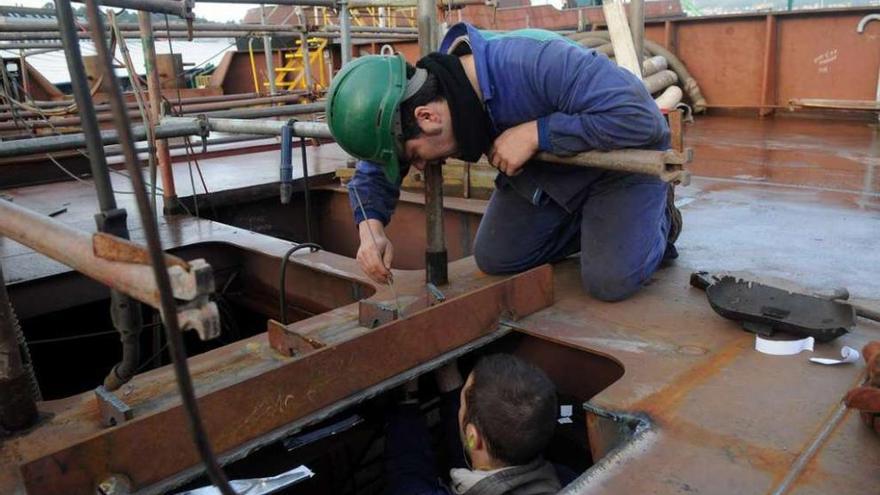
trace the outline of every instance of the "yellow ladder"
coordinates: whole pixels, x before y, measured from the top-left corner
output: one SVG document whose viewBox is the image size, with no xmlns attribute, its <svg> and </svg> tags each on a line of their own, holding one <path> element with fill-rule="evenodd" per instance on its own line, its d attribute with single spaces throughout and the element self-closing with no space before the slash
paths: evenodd
<svg viewBox="0 0 880 495">
<path fill-rule="evenodd" d="M 285 66 L 275 68 L 275 85 L 277 89 L 285 90 L 308 89 L 309 84 L 305 79 L 303 43 L 298 40 L 295 49 L 284 53 Z M 312 79 L 311 85 L 314 90 L 319 91 L 327 88 L 326 75 L 323 60 L 328 39 L 321 38 L 311 38 L 307 40 L 309 52 L 309 58 L 308 62 L 313 70 L 311 75 Z M 317 61 L 317 73 L 314 71 Z"/>
</svg>

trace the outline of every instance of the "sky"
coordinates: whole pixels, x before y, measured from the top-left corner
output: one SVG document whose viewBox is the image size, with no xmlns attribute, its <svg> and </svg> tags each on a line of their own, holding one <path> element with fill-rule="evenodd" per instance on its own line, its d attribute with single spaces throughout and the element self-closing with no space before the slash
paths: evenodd
<svg viewBox="0 0 880 495">
<path fill-rule="evenodd" d="M 194 11 L 196 15 L 215 22 L 238 21 L 243 18 L 248 9 L 258 7 L 260 4 L 212 4 L 197 0 Z M 42 7 L 48 0 L 0 0 L 0 5 L 18 5 L 28 7 Z M 532 5 L 548 4 L 556 4 L 559 8 L 563 2 L 560 0 L 532 0 Z"/>
</svg>

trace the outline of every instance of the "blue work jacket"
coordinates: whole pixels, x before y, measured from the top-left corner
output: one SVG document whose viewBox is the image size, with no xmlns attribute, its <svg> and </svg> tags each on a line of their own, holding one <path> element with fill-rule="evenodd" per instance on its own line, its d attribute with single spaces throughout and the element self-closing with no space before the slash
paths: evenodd
<svg viewBox="0 0 880 495">
<path fill-rule="evenodd" d="M 549 31 L 528 29 L 501 34 L 484 32 L 466 23 L 459 23 L 448 31 L 438 51 L 460 55 L 469 53 L 473 55 L 484 105 L 489 117 L 493 139 L 508 128 L 537 119 L 540 150 L 559 155 L 571 155 L 582 151 L 631 148 L 669 149 L 669 130 L 664 118 L 641 81 L 603 55 Z M 551 200 L 572 212 L 585 197 L 587 185 L 597 170 L 539 162 L 533 160 L 524 166 L 522 173 L 514 177 L 498 176 L 496 183 L 506 181 L 528 200 L 536 204 Z M 400 183 L 393 184 L 386 178 L 381 165 L 361 160 L 349 187 L 357 189 L 368 218 L 389 222 L 399 196 Z M 352 194 L 350 194 L 356 225 L 365 219 Z M 401 170 L 401 178 L 409 170 Z"/>
</svg>

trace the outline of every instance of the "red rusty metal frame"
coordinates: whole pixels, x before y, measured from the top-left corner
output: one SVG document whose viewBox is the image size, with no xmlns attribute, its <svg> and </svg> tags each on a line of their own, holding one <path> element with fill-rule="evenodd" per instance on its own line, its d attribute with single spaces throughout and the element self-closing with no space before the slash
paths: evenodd
<svg viewBox="0 0 880 495">
<path fill-rule="evenodd" d="M 198 404 L 204 415 L 204 426 L 215 449 L 228 459 L 268 433 L 289 427 L 293 422 L 332 407 L 338 402 L 492 333 L 502 319 L 516 320 L 553 304 L 552 267 L 545 265 L 526 272 L 509 277 L 379 327 L 356 338 L 313 350 L 307 355 L 287 360 L 285 364 L 254 377 L 233 383 L 201 394 Z M 28 494 L 35 495 L 92 493 L 101 481 L 115 475 L 123 475 L 130 479 L 134 490 L 161 491 L 183 472 L 198 469 L 199 458 L 188 433 L 183 408 L 179 404 L 132 420 L 50 454 L 23 463 L 19 468 Z"/>
</svg>

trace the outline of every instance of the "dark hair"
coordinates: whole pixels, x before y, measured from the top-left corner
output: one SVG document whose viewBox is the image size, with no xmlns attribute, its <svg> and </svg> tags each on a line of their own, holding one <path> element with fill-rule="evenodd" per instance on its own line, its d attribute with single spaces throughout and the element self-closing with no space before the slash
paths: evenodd
<svg viewBox="0 0 880 495">
<path fill-rule="evenodd" d="M 445 98 L 437 77 L 433 74 L 429 72 L 425 82 L 419 90 L 413 96 L 401 103 L 399 108 L 401 116 L 402 137 L 404 141 L 418 137 L 422 132 L 416 120 L 414 113 L 416 108 Z M 409 79 L 416 70 L 411 65 L 407 64 L 407 78 Z"/>
<path fill-rule="evenodd" d="M 519 465 L 526 464 L 539 457 L 550 441 L 555 428 L 557 401 L 555 385 L 542 370 L 514 356 L 506 354 L 495 354 L 481 358 L 472 371 L 473 383 L 466 393 L 465 423 L 474 424 L 486 442 L 488 451 L 494 458 L 508 465 Z"/>
</svg>

